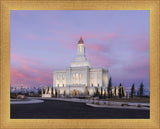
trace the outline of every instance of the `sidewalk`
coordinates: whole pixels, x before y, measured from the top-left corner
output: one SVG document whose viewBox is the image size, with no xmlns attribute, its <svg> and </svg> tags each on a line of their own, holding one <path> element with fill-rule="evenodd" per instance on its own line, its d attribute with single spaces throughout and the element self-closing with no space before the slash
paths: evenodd
<svg viewBox="0 0 160 129">
<path fill-rule="evenodd" d="M 43 103 L 45 101 L 37 99 L 24 100 L 14 99 L 16 100 L 12 99 L 10 100 L 10 104 L 30 104 Z"/>
</svg>

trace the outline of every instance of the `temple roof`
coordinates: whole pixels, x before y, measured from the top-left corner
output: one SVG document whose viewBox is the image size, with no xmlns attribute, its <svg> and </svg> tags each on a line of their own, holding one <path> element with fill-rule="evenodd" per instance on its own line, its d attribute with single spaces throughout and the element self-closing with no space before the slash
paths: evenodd
<svg viewBox="0 0 160 129">
<path fill-rule="evenodd" d="M 80 41 L 79 39 L 78 44 L 84 44 L 82 37 L 80 37 Z"/>
</svg>

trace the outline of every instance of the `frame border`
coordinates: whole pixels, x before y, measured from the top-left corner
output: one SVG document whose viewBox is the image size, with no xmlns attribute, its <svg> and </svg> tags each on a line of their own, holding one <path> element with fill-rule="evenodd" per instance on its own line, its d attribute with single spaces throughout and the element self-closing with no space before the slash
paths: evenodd
<svg viewBox="0 0 160 129">
<path fill-rule="evenodd" d="M 15 129 L 30 128 L 38 129 L 43 128 L 104 128 L 111 128 L 126 129 L 130 128 L 134 129 L 137 128 L 146 129 L 150 128 L 155 129 L 159 129 L 160 127 L 160 93 L 160 79 L 159 81 L 160 75 L 160 1 L 158 0 L 97 0 L 66 0 L 68 1 L 62 0 L 0 0 L 0 33 L 1 37 L 0 48 L 0 105 L 0 128 L 6 129 L 11 128 Z M 150 10 L 150 106 L 151 104 L 150 111 L 150 119 L 10 119 L 10 10 Z"/>
</svg>

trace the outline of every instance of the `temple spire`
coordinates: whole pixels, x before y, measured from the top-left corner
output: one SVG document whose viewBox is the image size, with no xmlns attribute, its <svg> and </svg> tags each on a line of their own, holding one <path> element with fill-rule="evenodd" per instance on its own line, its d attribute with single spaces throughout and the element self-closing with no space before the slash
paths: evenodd
<svg viewBox="0 0 160 129">
<path fill-rule="evenodd" d="M 82 37 L 80 37 L 80 41 L 79 39 L 78 44 L 84 44 Z"/>
</svg>

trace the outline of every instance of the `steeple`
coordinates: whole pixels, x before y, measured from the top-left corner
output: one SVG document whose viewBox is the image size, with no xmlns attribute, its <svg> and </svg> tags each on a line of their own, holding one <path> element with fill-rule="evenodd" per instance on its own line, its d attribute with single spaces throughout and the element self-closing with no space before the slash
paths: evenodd
<svg viewBox="0 0 160 129">
<path fill-rule="evenodd" d="M 89 66 L 87 67 L 91 68 L 91 64 L 90 61 L 88 61 L 85 55 L 85 45 L 81 36 L 79 42 L 78 40 L 77 49 L 77 56 L 74 61 L 71 62 L 71 67 L 76 67 Z"/>
<path fill-rule="evenodd" d="M 79 39 L 78 44 L 84 44 L 82 37 L 80 37 L 80 41 Z"/>
</svg>

